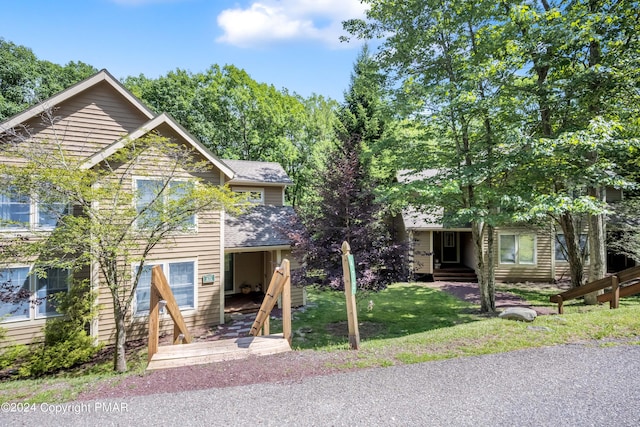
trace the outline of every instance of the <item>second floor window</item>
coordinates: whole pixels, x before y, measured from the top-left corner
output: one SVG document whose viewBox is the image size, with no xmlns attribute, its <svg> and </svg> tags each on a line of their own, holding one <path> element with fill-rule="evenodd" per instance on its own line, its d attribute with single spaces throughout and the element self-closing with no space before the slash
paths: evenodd
<svg viewBox="0 0 640 427">
<path fill-rule="evenodd" d="M 247 197 L 247 199 L 250 203 L 259 204 L 261 205 L 265 203 L 264 198 L 264 190 L 261 188 L 237 187 L 233 188 L 233 192 L 241 193 Z"/>
<path fill-rule="evenodd" d="M 171 203 L 180 201 L 193 183 L 188 181 L 180 180 L 170 181 L 165 189 L 166 182 L 159 179 L 145 178 L 135 180 L 135 187 L 137 192 L 136 207 L 138 213 L 141 214 L 137 223 L 139 228 L 153 228 L 157 227 L 159 222 L 167 221 L 163 217 L 166 213 L 173 214 L 166 211 L 171 208 Z M 183 226 L 186 228 L 195 228 L 196 222 L 195 215 L 185 215 Z M 184 208 L 178 208 L 176 211 L 184 212 Z"/>
<path fill-rule="evenodd" d="M 55 227 L 60 217 L 68 212 L 67 204 L 63 203 L 50 203 L 38 202 L 37 199 L 8 189 L 0 194 L 0 229 L 13 230 L 38 229 L 51 230 Z"/>
</svg>

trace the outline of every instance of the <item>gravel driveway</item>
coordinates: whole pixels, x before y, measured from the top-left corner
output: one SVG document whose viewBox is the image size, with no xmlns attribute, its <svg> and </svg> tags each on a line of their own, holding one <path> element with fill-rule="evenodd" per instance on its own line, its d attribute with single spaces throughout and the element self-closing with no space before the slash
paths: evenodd
<svg viewBox="0 0 640 427">
<path fill-rule="evenodd" d="M 601 342 L 524 350 L 515 352 L 366 370 L 314 377 L 293 382 L 258 384 L 175 393 L 166 393 L 107 400 L 87 401 L 56 405 L 36 405 L 21 413 L 0 413 L 0 425 L 67 426 L 121 425 L 154 426 L 233 426 L 255 425 L 276 426 L 576 426 L 640 426 L 640 346 L 626 345 L 603 346 Z"/>
</svg>

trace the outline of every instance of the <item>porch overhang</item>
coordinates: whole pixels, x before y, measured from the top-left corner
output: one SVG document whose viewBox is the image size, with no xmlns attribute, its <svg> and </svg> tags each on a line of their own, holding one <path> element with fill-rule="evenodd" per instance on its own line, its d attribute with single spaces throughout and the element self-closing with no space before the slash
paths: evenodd
<svg viewBox="0 0 640 427">
<path fill-rule="evenodd" d="M 247 247 L 243 247 L 225 248 L 224 251 L 226 253 L 236 253 L 259 252 L 264 252 L 282 250 L 287 250 L 291 249 L 291 245 L 281 245 L 277 246 L 265 246 Z"/>
</svg>

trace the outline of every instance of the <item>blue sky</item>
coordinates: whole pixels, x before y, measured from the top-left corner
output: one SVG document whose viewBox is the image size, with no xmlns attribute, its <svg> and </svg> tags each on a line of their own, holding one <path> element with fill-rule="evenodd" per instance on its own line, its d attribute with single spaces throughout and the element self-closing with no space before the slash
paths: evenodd
<svg viewBox="0 0 640 427">
<path fill-rule="evenodd" d="M 341 101 L 348 86 L 353 65 L 361 46 L 360 42 L 341 43 L 338 39 L 343 33 L 341 21 L 364 16 L 364 9 L 359 0 L 76 0 L 20 0 L 3 2 L 0 38 L 32 49 L 38 58 L 63 65 L 71 61 L 82 61 L 100 69 L 105 68 L 118 78 L 142 74 L 153 79 L 179 67 L 194 73 L 204 71 L 213 64 L 232 64 L 247 71 L 254 80 L 273 85 L 278 89 L 286 88 L 305 97 L 315 93 Z"/>
</svg>

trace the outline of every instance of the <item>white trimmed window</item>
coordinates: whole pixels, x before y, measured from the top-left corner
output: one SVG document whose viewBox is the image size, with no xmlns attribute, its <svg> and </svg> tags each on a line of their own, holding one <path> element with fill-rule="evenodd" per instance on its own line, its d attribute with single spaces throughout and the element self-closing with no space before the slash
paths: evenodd
<svg viewBox="0 0 640 427">
<path fill-rule="evenodd" d="M 10 189 L 0 194 L 0 229 L 9 230 L 19 230 L 36 229 L 49 230 L 54 229 L 59 218 L 68 211 L 66 203 L 38 203 L 36 199 L 26 195 L 22 195 Z"/>
<path fill-rule="evenodd" d="M 568 262 L 567 252 L 566 247 L 566 240 L 564 234 L 557 234 L 555 241 L 555 260 L 561 262 Z M 588 234 L 581 234 L 580 236 L 579 243 L 582 253 L 586 253 L 588 255 Z"/>
<path fill-rule="evenodd" d="M 195 309 L 196 297 L 196 262 L 193 260 L 181 261 L 156 261 L 145 264 L 136 289 L 134 312 L 135 315 L 147 315 L 150 307 L 151 269 L 155 266 L 160 265 L 168 281 L 177 303 L 181 310 L 190 310 Z M 137 273 L 137 265 L 133 273 Z"/>
<path fill-rule="evenodd" d="M 195 183 L 185 180 L 173 180 L 169 182 L 167 189 L 162 189 L 166 182 L 160 179 L 146 178 L 135 178 L 134 183 L 135 191 L 137 192 L 136 205 L 137 212 L 140 213 L 146 209 L 143 215 L 138 220 L 136 225 L 140 228 L 154 228 L 158 221 L 162 221 L 161 217 L 164 212 L 166 204 L 183 198 L 186 191 Z M 195 215 L 191 215 L 185 218 L 184 226 L 189 229 L 195 229 L 196 225 L 196 219 Z M 162 192 L 162 197 L 157 197 Z M 154 202 L 154 206 L 148 207 Z"/>
<path fill-rule="evenodd" d="M 506 234 L 499 234 L 499 246 L 500 262 L 501 264 L 526 265 L 532 265 L 536 264 L 536 235 L 532 233 L 526 233 Z"/>
<path fill-rule="evenodd" d="M 234 187 L 233 190 L 234 192 L 241 193 L 247 196 L 247 200 L 252 203 L 257 204 L 264 204 L 264 189 L 255 187 Z"/>
<path fill-rule="evenodd" d="M 35 274 L 30 274 L 30 266 L 21 266 L 0 269 L 0 288 L 3 296 L 9 298 L 16 297 L 21 293 L 31 296 L 14 301 L 3 301 L 0 305 L 0 318 L 4 321 L 12 321 L 29 320 L 35 318 L 43 318 L 58 315 L 52 296 L 58 292 L 68 292 L 69 280 L 68 270 L 60 269 L 48 269 L 45 277 L 37 278 Z"/>
</svg>

